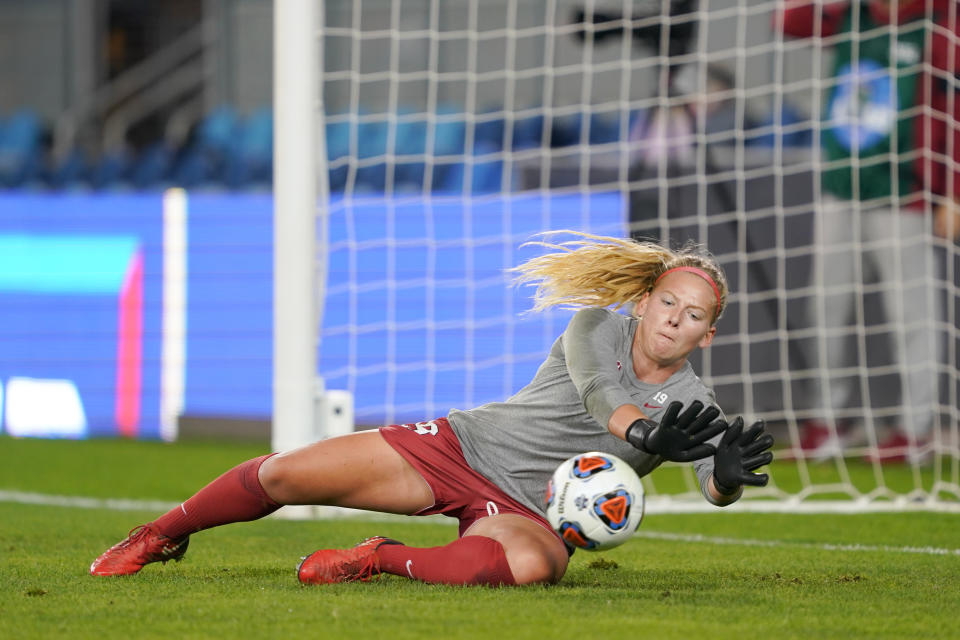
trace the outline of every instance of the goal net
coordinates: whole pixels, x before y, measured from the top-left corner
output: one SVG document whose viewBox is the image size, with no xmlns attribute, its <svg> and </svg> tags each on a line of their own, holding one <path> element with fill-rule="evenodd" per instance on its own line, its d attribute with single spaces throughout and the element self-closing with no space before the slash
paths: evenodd
<svg viewBox="0 0 960 640">
<path fill-rule="evenodd" d="M 531 290 L 512 288 L 506 270 L 534 254 L 522 244 L 539 232 L 566 229 L 655 240 L 676 247 L 690 241 L 705 244 L 726 269 L 732 295 L 712 346 L 692 360 L 727 414 L 766 420 L 778 443 L 768 488 L 749 489 L 739 508 L 774 510 L 957 508 L 960 495 L 958 416 L 957 248 L 954 242 L 932 233 L 937 207 L 956 198 L 949 178 L 934 185 L 915 171 L 954 173 L 954 119 L 939 117 L 939 146 L 919 144 L 912 123 L 932 113 L 927 76 L 944 88 L 944 110 L 952 112 L 959 69 L 930 62 L 934 35 L 957 44 L 929 4 L 926 18 L 892 26 L 877 19 L 868 4 L 810 4 L 806 36 L 780 18 L 781 2 L 714 0 L 637 1 L 567 0 L 360 0 L 323 3 L 316 64 L 303 68 L 322 77 L 318 127 L 324 141 L 321 167 L 323 235 L 317 367 L 326 387 L 352 393 L 357 427 L 422 420 L 508 396 L 530 379 L 569 316 L 567 312 L 529 314 Z M 666 466 L 645 479 L 652 509 L 694 509 L 703 504 L 689 468 Z M 922 99 L 906 104 L 908 90 Z"/>
</svg>

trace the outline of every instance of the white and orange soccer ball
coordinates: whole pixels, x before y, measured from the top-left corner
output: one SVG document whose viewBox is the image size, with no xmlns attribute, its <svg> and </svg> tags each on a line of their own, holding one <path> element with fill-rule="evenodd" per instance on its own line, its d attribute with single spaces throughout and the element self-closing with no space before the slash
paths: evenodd
<svg viewBox="0 0 960 640">
<path fill-rule="evenodd" d="M 589 452 L 569 458 L 557 468 L 548 484 L 546 503 L 547 519 L 562 538 L 573 547 L 589 550 L 609 549 L 622 544 L 632 537 L 642 520 L 644 513 L 644 489 L 636 472 L 623 460 L 613 455 L 597 452 Z"/>
</svg>

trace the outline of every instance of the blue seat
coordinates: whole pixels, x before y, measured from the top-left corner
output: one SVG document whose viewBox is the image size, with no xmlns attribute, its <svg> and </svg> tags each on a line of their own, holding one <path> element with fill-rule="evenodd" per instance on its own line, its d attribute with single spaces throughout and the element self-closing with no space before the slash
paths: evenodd
<svg viewBox="0 0 960 640">
<path fill-rule="evenodd" d="M 550 139 L 548 144 L 552 147 L 565 147 L 579 144 L 580 140 L 583 118 L 581 113 L 557 116 L 553 118 L 551 122 Z"/>
<path fill-rule="evenodd" d="M 542 114 L 536 114 L 527 116 L 514 117 L 513 122 L 513 134 L 511 143 L 514 150 L 520 150 L 534 148 L 538 148 L 544 145 L 544 131 L 543 133 L 544 120 Z"/>
<path fill-rule="evenodd" d="M 32 109 L 20 109 L 0 124 L 0 186 L 16 187 L 41 179 L 44 164 L 42 147 L 43 129 L 40 118 Z"/>
<path fill-rule="evenodd" d="M 197 145 L 188 145 L 177 157 L 171 172 L 171 181 L 177 186 L 185 188 L 194 188 L 210 184 L 217 179 L 217 171 L 211 159 L 204 154 L 202 149 Z"/>
<path fill-rule="evenodd" d="M 343 120 L 336 120 L 334 121 L 328 121 L 325 126 L 325 138 L 328 160 L 335 160 L 349 155 L 350 151 L 351 122 Z"/>
<path fill-rule="evenodd" d="M 619 113 L 592 113 L 589 119 L 590 126 L 589 139 L 589 144 L 601 144 L 614 143 L 626 138 L 626 132 L 621 133 L 620 128 L 620 120 Z"/>
<path fill-rule="evenodd" d="M 208 151 L 223 154 L 231 152 L 235 149 L 241 126 L 240 120 L 232 107 L 223 106 L 213 110 L 200 121 L 195 132 L 195 142 L 202 148 Z"/>
<path fill-rule="evenodd" d="M 234 109 L 228 106 L 222 106 L 205 115 L 196 125 L 189 141 L 175 162 L 172 174 L 173 181 L 180 187 L 195 188 L 221 184 L 225 183 L 225 169 L 229 158 L 236 153 L 240 129 L 240 121 Z"/>
<path fill-rule="evenodd" d="M 427 126 L 425 118 L 420 117 L 415 119 L 400 119 L 397 123 L 395 131 L 395 153 L 397 157 L 394 166 L 394 184 L 396 189 L 400 191 L 418 191 L 423 188 L 426 166 L 422 157 L 425 153 Z M 409 158 L 405 156 L 416 156 Z"/>
<path fill-rule="evenodd" d="M 89 160 L 81 150 L 75 147 L 68 152 L 63 158 L 54 160 L 48 172 L 47 181 L 50 186 L 56 189 L 65 190 L 88 188 L 91 168 Z"/>
<path fill-rule="evenodd" d="M 425 151 L 427 128 L 427 124 L 425 119 L 421 117 L 410 118 L 403 117 L 397 121 L 395 129 L 395 152 L 397 156 L 412 155 L 422 155 Z"/>
<path fill-rule="evenodd" d="M 349 156 L 350 150 L 351 122 L 343 117 L 343 115 L 333 114 L 328 116 L 325 126 L 325 139 L 328 162 L 332 163 Z M 331 192 L 340 192 L 344 190 L 349 170 L 347 165 L 331 167 L 329 171 L 329 188 Z"/>
<path fill-rule="evenodd" d="M 385 157 L 387 146 L 388 127 L 385 119 L 365 119 L 359 123 L 357 130 L 357 159 L 361 161 L 377 160 L 371 164 L 366 163 L 357 166 L 355 189 L 359 192 L 373 192 L 380 193 L 385 190 L 386 182 L 386 168 Z"/>
<path fill-rule="evenodd" d="M 505 128 L 505 124 L 503 116 L 491 117 L 489 113 L 480 115 L 476 123 L 474 132 L 475 148 L 480 145 L 492 145 L 498 148 L 502 148 Z"/>
<path fill-rule="evenodd" d="M 131 164 L 129 175 L 129 180 L 133 187 L 140 190 L 161 189 L 169 184 L 175 156 L 174 152 L 166 143 L 161 141 L 150 145 L 138 154 Z"/>
<path fill-rule="evenodd" d="M 502 188 L 502 182 L 503 162 L 500 155 L 496 155 L 484 160 L 475 156 L 473 169 L 471 189 L 472 194 L 495 193 L 500 192 Z M 476 146 L 476 156 L 495 154 L 501 150 L 498 145 L 483 142 Z"/>
<path fill-rule="evenodd" d="M 272 183 L 274 122 L 272 110 L 262 107 L 237 125 L 237 135 L 233 145 L 233 151 L 225 158 L 224 177 L 226 185 L 234 189 L 250 187 L 266 187 Z"/>
<path fill-rule="evenodd" d="M 90 175 L 91 186 L 97 190 L 120 189 L 129 187 L 128 179 L 132 164 L 132 160 L 128 152 L 124 150 L 115 150 L 106 152 L 92 164 Z"/>
<path fill-rule="evenodd" d="M 438 156 L 451 155 L 463 155 L 465 148 L 465 124 L 462 118 L 453 118 L 445 117 L 436 119 L 432 123 L 434 138 L 433 154 Z"/>
</svg>

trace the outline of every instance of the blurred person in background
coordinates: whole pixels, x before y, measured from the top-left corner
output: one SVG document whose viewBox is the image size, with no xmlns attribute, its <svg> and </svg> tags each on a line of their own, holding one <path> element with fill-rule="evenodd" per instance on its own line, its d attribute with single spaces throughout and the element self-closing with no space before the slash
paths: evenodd
<svg viewBox="0 0 960 640">
<path fill-rule="evenodd" d="M 821 145 L 825 163 L 820 178 L 823 198 L 815 208 L 816 283 L 823 302 L 810 304 L 811 326 L 819 327 L 821 341 L 840 332 L 845 345 L 866 319 L 856 311 L 863 306 L 865 288 L 878 291 L 891 341 L 890 349 L 900 377 L 901 414 L 878 435 L 877 449 L 867 458 L 878 462 L 920 460 L 929 456 L 938 403 L 937 365 L 942 348 L 943 301 L 932 283 L 942 280 L 935 250 L 939 238 L 954 240 L 960 235 L 960 133 L 957 126 L 960 98 L 957 94 L 960 53 L 957 5 L 949 0 L 912 0 L 820 3 L 803 0 L 786 3 L 776 22 L 785 35 L 804 38 L 829 36 L 835 58 L 824 105 Z M 813 459 L 839 454 L 859 436 L 854 422 L 879 404 L 869 398 L 866 352 L 840 347 L 831 339 L 819 350 L 827 355 L 820 395 L 825 420 L 806 423 L 800 447 Z M 851 413 L 848 408 L 855 403 L 859 388 L 863 410 Z"/>
<path fill-rule="evenodd" d="M 705 76 L 704 88 L 700 88 L 697 75 L 700 71 L 696 65 L 686 65 L 679 69 L 671 87 L 674 94 L 669 105 L 656 106 L 640 114 L 633 123 L 628 138 L 633 144 L 632 162 L 655 168 L 661 160 L 686 166 L 693 166 L 696 161 L 696 149 L 698 145 L 731 146 L 736 143 L 736 132 L 752 129 L 756 125 L 749 113 L 739 114 L 735 97 L 736 77 L 722 65 L 710 63 L 701 68 Z M 708 148 L 707 159 L 708 169 L 715 170 L 714 163 Z"/>
</svg>

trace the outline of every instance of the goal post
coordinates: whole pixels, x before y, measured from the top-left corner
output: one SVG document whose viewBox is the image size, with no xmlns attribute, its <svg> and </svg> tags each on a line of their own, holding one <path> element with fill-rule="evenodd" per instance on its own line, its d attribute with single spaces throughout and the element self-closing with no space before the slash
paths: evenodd
<svg viewBox="0 0 960 640">
<path fill-rule="evenodd" d="M 774 28 L 782 3 L 753 0 L 366 0 L 301 2 L 275 2 L 276 177 L 274 449 L 285 448 L 323 436 L 316 393 L 342 392 L 352 399 L 356 428 L 431 419 L 456 409 L 504 399 L 530 379 L 570 315 L 563 311 L 530 315 L 530 290 L 512 288 L 508 270 L 534 254 L 522 244 L 540 232 L 567 229 L 656 240 L 677 247 L 689 242 L 704 244 L 724 266 L 731 286 L 729 304 L 712 345 L 691 359 L 727 414 L 766 420 L 778 443 L 770 487 L 748 490 L 739 508 L 770 511 L 960 509 L 960 463 L 957 244 L 927 236 L 937 268 L 920 280 L 893 279 L 890 290 L 923 289 L 943 303 L 944 315 L 934 319 L 932 302 L 915 318 L 885 318 L 882 281 L 869 269 L 846 283 L 836 282 L 827 255 L 859 255 L 886 248 L 861 235 L 825 250 L 817 221 L 828 203 L 822 183 L 826 171 L 860 169 L 874 159 L 829 160 L 821 150 L 833 123 L 826 103 L 838 83 L 831 74 L 837 43 L 855 44 L 859 34 L 793 40 Z M 915 415 L 907 380 L 918 371 L 928 371 L 933 390 L 924 401 L 935 418 L 927 437 L 909 442 L 903 463 L 875 460 L 886 435 Z M 668 465 L 644 479 L 653 510 L 703 509 L 690 469 Z M 938 348 L 924 361 L 902 359 L 907 342 L 901 327 L 934 327 Z M 856 315 L 845 326 L 827 326 L 823 297 L 854 294 Z M 820 423 L 843 442 L 832 449 L 809 449 L 806 435 Z M 933 71 L 920 56 L 901 69 L 895 65 L 875 71 L 880 76 Z M 853 392 L 835 406 L 823 399 L 847 381 Z M 855 220 L 872 214 L 875 203 L 850 203 Z M 849 347 L 850 359 L 836 366 L 830 356 Z M 905 160 L 890 152 L 883 159 L 900 168 Z M 916 219 L 932 221 L 929 207 Z"/>
<path fill-rule="evenodd" d="M 316 396 L 320 387 L 317 369 L 317 330 L 323 299 L 322 243 L 317 243 L 317 228 L 323 229 L 323 211 L 327 200 L 325 176 L 320 158 L 324 148 L 321 134 L 320 75 L 317 70 L 323 68 L 317 32 L 322 18 L 322 6 L 312 0 L 277 0 L 274 4 L 274 37 L 276 42 L 274 64 L 274 101 L 275 123 L 274 164 L 274 296 L 272 449 L 279 452 L 304 445 L 316 439 Z"/>
</svg>

